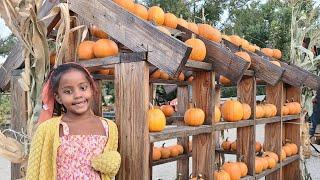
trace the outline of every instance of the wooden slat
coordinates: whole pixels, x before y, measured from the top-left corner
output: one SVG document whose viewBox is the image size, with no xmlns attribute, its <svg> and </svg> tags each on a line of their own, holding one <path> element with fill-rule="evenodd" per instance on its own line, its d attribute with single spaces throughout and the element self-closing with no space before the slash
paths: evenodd
<svg viewBox="0 0 320 180">
<path fill-rule="evenodd" d="M 155 142 L 170 139 L 181 137 L 193 136 L 196 135 L 206 133 L 211 133 L 212 131 L 212 127 L 208 125 L 203 125 L 201 126 L 196 127 L 186 126 L 169 126 L 165 128 L 162 132 L 158 132 L 150 133 L 150 142 Z"/>
<path fill-rule="evenodd" d="M 309 72 L 307 73 L 309 74 L 304 83 L 304 85 L 314 90 L 319 90 L 320 88 L 320 80 L 319 76 L 316 75 Z"/>
<path fill-rule="evenodd" d="M 255 121 L 252 122 L 254 122 L 253 126 L 243 127 L 237 128 L 237 154 L 238 160 L 242 155 L 243 160 L 246 164 L 248 168 L 248 175 L 254 176 L 255 174 Z M 256 96 L 256 86 L 255 77 L 251 77 L 249 78 L 241 79 L 238 85 L 237 92 L 238 99 L 241 103 L 245 103 L 248 104 L 251 108 L 251 119 L 255 119 Z"/>
<path fill-rule="evenodd" d="M 280 62 L 282 68 L 283 67 L 285 70 L 282 79 L 282 81 L 293 86 L 298 87 L 302 86 L 306 79 L 307 79 L 308 75 L 309 74 L 293 65 L 288 65 L 288 64 L 284 62 Z"/>
<path fill-rule="evenodd" d="M 101 92 L 102 88 L 102 84 L 101 80 L 95 80 L 95 81 L 97 88 L 98 91 L 97 94 L 93 94 L 95 95 L 94 98 L 94 103 L 93 101 L 94 107 L 93 105 L 92 109 L 95 115 L 101 117 L 102 115 L 102 97 Z"/>
<path fill-rule="evenodd" d="M 287 139 L 291 140 L 291 141 L 297 145 L 299 150 L 300 150 L 301 140 L 301 136 L 300 127 L 299 123 L 303 123 L 301 119 L 299 118 L 295 120 L 291 120 L 290 122 L 295 122 L 298 124 L 294 124 L 284 123 L 283 126 L 284 130 L 283 136 L 284 134 L 283 141 Z M 297 180 L 301 179 L 300 161 L 296 161 L 284 167 L 283 168 L 282 178 L 285 180 L 297 179 Z M 285 97 L 290 100 L 292 99 L 296 102 L 301 102 L 301 89 L 300 87 L 286 86 L 285 89 L 285 93 L 286 93 Z"/>
<path fill-rule="evenodd" d="M 264 150 L 274 152 L 279 155 L 281 154 L 281 146 L 282 148 L 281 139 L 281 131 L 282 133 L 281 126 L 281 122 L 273 122 L 275 123 L 270 123 L 265 125 L 265 133 Z M 277 116 L 281 118 L 282 101 L 283 91 L 283 84 L 284 83 L 280 82 L 278 84 L 274 86 L 268 85 L 266 87 L 266 103 L 270 103 L 275 105 L 277 109 Z M 269 180 L 274 180 L 281 179 L 281 171 L 275 171 L 267 176 L 266 179 Z"/>
<path fill-rule="evenodd" d="M 259 174 L 258 173 L 255 177 L 255 179 L 260 179 L 266 176 L 268 176 L 268 175 L 280 170 L 281 166 L 279 163 L 276 165 L 277 166 L 271 169 L 268 169 Z"/>
<path fill-rule="evenodd" d="M 175 38 L 167 35 L 159 30 L 157 27 L 126 11 L 112 1 L 108 0 L 98 0 L 94 1 L 80 0 L 69 0 L 70 9 L 88 21 L 98 26 L 119 42 L 135 52 L 148 51 L 148 62 L 149 62 L 172 76 L 179 75 L 180 72 L 187 60 L 191 51 L 191 48 Z M 109 25 L 113 23 L 113 27 Z M 100 12 L 102 13 L 95 13 Z"/>
<path fill-rule="evenodd" d="M 256 125 L 263 124 L 273 123 L 277 122 L 281 122 L 281 117 L 279 116 L 275 116 L 277 117 L 264 118 L 256 119 Z"/>
<path fill-rule="evenodd" d="M 247 120 L 244 120 L 236 122 L 226 122 L 222 121 L 224 122 L 215 123 L 214 125 L 214 129 L 215 131 L 219 131 L 227 129 L 237 128 L 242 127 L 250 126 L 254 125 L 254 121 L 251 119 Z"/>
<path fill-rule="evenodd" d="M 11 77 L 11 101 L 12 105 L 11 114 L 11 129 L 16 130 L 14 131 L 21 132 L 22 127 L 25 131 L 27 128 L 27 121 L 28 117 L 27 112 L 27 92 L 23 90 L 23 89 L 20 85 L 19 81 L 23 79 L 22 78 L 20 74 L 23 71 L 17 70 L 16 69 Z M 11 163 L 11 179 L 19 179 L 23 177 L 20 172 L 20 170 L 21 164 L 17 164 Z"/>
<path fill-rule="evenodd" d="M 185 153 L 187 154 L 183 154 L 173 158 L 163 159 L 161 159 L 157 161 L 153 161 L 152 166 L 155 166 L 171 162 L 176 161 L 188 159 L 192 156 L 192 153 Z M 185 164 L 188 165 L 190 164 Z"/>
<path fill-rule="evenodd" d="M 212 71 L 213 69 L 213 68 L 211 63 L 203 62 L 195 61 L 191 60 L 188 60 L 186 64 L 185 65 L 184 69 L 188 70 L 197 71 Z"/>
<path fill-rule="evenodd" d="M 156 79 L 150 79 L 150 83 L 160 85 L 167 85 L 171 84 L 171 85 L 186 86 L 191 84 L 187 81 L 173 80 Z"/>
<path fill-rule="evenodd" d="M 206 50 L 207 54 L 206 61 L 212 63 L 212 66 L 215 72 L 229 78 L 232 82 L 237 83 L 242 77 L 246 69 L 247 71 L 249 64 L 250 63 L 235 55 L 227 49 L 221 44 L 208 40 L 200 36 L 196 37 L 200 39 L 205 43 L 207 49 Z M 177 29 L 185 33 L 181 35 L 182 40 L 185 41 L 190 38 L 191 38 L 192 34 L 193 33 L 189 30 L 179 25 L 178 25 Z"/>
<path fill-rule="evenodd" d="M 178 103 L 177 108 L 177 112 L 178 116 L 180 116 L 179 120 L 177 121 L 176 122 L 178 126 L 184 125 L 183 117 L 185 112 L 188 108 L 189 100 L 189 96 L 188 87 L 186 86 L 181 86 L 177 88 L 177 99 Z M 177 174 L 182 174 L 182 179 L 188 179 L 190 173 L 189 172 L 189 158 L 185 158 L 177 161 Z M 184 153 L 189 152 L 189 137 L 180 137 L 177 139 L 177 143 L 183 146 L 184 150 Z"/>
<path fill-rule="evenodd" d="M 222 149 L 218 149 L 214 150 L 218 153 L 223 154 L 237 154 L 237 152 L 235 151 L 230 151 L 232 150 L 227 151 Z"/>
<path fill-rule="evenodd" d="M 194 72 L 195 78 L 192 82 L 192 95 L 193 101 L 196 105 L 196 107 L 202 109 L 205 114 L 205 120 L 204 124 L 209 125 L 211 129 L 211 133 L 202 134 L 196 135 L 198 136 L 193 136 L 192 141 L 192 174 L 203 174 L 206 179 L 213 179 L 213 175 L 212 171 L 214 166 L 214 158 L 215 154 L 214 149 L 215 149 L 214 138 L 214 134 L 212 130 L 212 126 L 214 119 L 213 120 L 214 114 L 214 105 L 215 107 L 214 101 L 215 79 L 214 72 Z"/>
<path fill-rule="evenodd" d="M 253 176 L 244 176 L 246 177 L 242 177 L 241 180 L 255 180 L 255 177 Z"/>
<path fill-rule="evenodd" d="M 121 166 L 116 179 L 129 179 L 127 180 L 139 179 L 146 180 L 150 178 L 149 166 L 150 160 L 145 156 L 148 156 L 150 151 L 149 136 L 149 132 L 147 124 L 147 113 L 149 101 L 149 75 L 147 62 L 141 60 L 140 62 L 116 64 L 115 69 L 115 103 L 116 121 L 119 132 L 119 151 L 121 155 Z"/>
<path fill-rule="evenodd" d="M 299 160 L 300 158 L 300 156 L 298 155 L 292 155 L 294 156 L 287 157 L 287 158 L 283 160 L 282 165 L 283 167 L 295 162 Z M 296 170 L 299 171 L 299 169 Z"/>
<path fill-rule="evenodd" d="M 300 115 L 286 115 L 288 116 L 283 116 L 282 119 L 283 122 L 293 120 L 299 119 L 300 117 Z"/>
<path fill-rule="evenodd" d="M 114 81 L 115 77 L 114 75 L 109 75 L 95 74 L 91 74 L 95 80 L 105 80 Z"/>
<path fill-rule="evenodd" d="M 64 55 L 64 58 L 62 59 L 62 63 L 72 62 L 76 62 L 77 53 L 76 50 L 78 45 L 77 43 L 78 41 L 76 40 L 81 38 L 81 35 L 79 31 L 69 32 L 68 49 L 67 47 L 66 51 Z M 78 24 L 75 18 L 71 18 L 70 21 L 70 28 L 74 28 L 78 26 L 80 25 Z M 70 12 L 70 16 L 78 16 L 71 12 Z"/>
</svg>

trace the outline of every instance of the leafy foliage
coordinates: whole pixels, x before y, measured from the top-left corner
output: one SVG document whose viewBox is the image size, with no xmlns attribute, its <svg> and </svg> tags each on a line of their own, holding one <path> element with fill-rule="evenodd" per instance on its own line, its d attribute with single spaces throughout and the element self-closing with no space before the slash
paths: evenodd
<svg viewBox="0 0 320 180">
<path fill-rule="evenodd" d="M 7 120 L 10 115 L 11 111 L 10 96 L 8 94 L 0 93 L 0 124 L 4 123 Z"/>
<path fill-rule="evenodd" d="M 9 54 L 12 48 L 13 48 L 17 41 L 17 39 L 12 33 L 11 35 L 3 39 L 0 39 L 0 56 L 5 56 Z"/>
</svg>

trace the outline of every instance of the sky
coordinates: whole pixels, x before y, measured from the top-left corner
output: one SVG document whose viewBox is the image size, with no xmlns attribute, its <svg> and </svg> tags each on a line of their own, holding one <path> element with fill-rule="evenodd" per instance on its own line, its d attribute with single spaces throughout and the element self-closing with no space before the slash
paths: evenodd
<svg viewBox="0 0 320 180">
<path fill-rule="evenodd" d="M 8 27 L 5 26 L 5 24 L 4 20 L 0 18 L 0 38 L 4 38 L 10 35 L 11 32 Z M 0 64 L 4 62 L 5 61 L 5 57 L 0 56 Z"/>
</svg>

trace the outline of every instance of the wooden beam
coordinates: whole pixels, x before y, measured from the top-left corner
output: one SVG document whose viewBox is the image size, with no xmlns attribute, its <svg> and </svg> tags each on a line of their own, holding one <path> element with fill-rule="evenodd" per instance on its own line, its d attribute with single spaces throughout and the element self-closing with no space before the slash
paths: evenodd
<svg viewBox="0 0 320 180">
<path fill-rule="evenodd" d="M 116 179 L 121 179 L 132 180 L 136 179 L 147 180 L 150 178 L 149 167 L 150 162 L 148 157 L 150 151 L 149 136 L 149 132 L 147 124 L 147 115 L 149 100 L 149 75 L 147 63 L 148 62 L 142 61 L 140 62 L 115 64 L 115 97 L 116 101 L 115 103 L 116 121 L 119 131 L 119 138 L 120 146 L 119 150 L 122 160 L 120 169 Z"/>
<path fill-rule="evenodd" d="M 288 64 L 284 62 L 280 62 L 282 68 L 283 67 L 285 70 L 282 79 L 282 81 L 293 86 L 297 87 L 301 87 L 305 82 L 309 74 L 307 72 L 303 71 L 296 66 L 292 65 L 288 65 Z"/>
<path fill-rule="evenodd" d="M 94 106 L 93 104 L 93 109 L 92 109 L 94 113 L 96 116 L 100 116 L 101 118 L 102 114 L 102 96 L 101 92 L 102 88 L 102 81 L 100 80 L 95 80 L 96 85 L 98 90 L 97 94 L 95 94 L 94 103 L 93 101 Z"/>
<path fill-rule="evenodd" d="M 233 82 L 236 83 L 241 79 L 245 71 L 246 70 L 247 70 L 249 66 L 249 62 L 246 61 L 235 55 L 227 49 L 222 45 L 218 43 L 211 41 L 200 36 L 196 37 L 200 39 L 205 43 L 207 50 L 206 49 L 207 54 L 206 61 L 212 63 L 213 70 L 217 73 L 227 77 Z M 182 41 L 186 41 L 186 40 L 191 38 L 192 34 L 193 33 L 189 30 L 179 25 L 178 25 L 177 29 L 182 31 L 183 32 L 184 32 L 181 36 Z"/>
<path fill-rule="evenodd" d="M 98 26 L 112 37 L 127 47 L 131 50 L 136 52 L 147 51 L 149 52 L 147 61 L 172 76 L 179 75 L 180 72 L 187 60 L 192 49 L 175 38 L 167 35 L 159 30 L 157 27 L 126 11 L 112 1 L 108 0 L 98 0 L 94 1 L 80 0 L 69 0 L 70 9 L 89 22 Z M 111 27 L 110 24 L 114 24 Z"/>
</svg>

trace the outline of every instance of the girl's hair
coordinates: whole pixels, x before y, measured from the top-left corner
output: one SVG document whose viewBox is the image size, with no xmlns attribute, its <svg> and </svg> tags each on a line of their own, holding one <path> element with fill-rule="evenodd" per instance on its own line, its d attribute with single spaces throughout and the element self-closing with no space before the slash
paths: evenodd
<svg viewBox="0 0 320 180">
<path fill-rule="evenodd" d="M 95 100 L 97 93 L 98 95 L 98 90 L 93 79 L 90 74 L 88 70 L 82 66 L 76 63 L 67 63 L 60 65 L 56 68 L 51 70 L 48 75 L 47 81 L 49 82 L 50 96 L 53 97 L 58 91 L 60 80 L 61 78 L 64 74 L 73 70 L 82 72 L 85 76 L 88 81 L 89 81 L 91 88 L 93 92 L 93 97 Z M 59 104 L 54 98 L 54 104 L 53 115 L 55 115 L 60 116 L 61 114 L 66 112 L 66 108 L 61 104 Z"/>
</svg>

